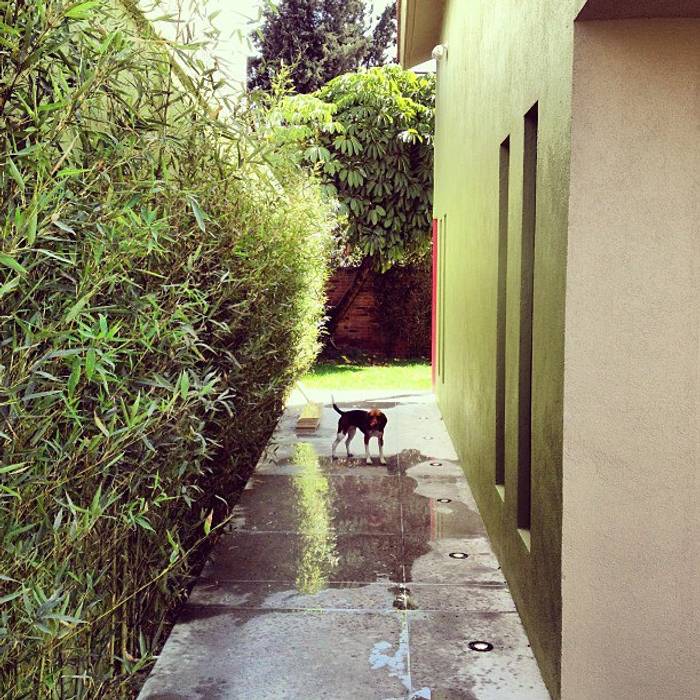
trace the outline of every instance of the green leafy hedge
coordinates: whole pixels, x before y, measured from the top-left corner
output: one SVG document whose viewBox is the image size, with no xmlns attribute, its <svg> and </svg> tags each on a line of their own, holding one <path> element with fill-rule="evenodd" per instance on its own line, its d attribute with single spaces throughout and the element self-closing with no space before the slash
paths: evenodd
<svg viewBox="0 0 700 700">
<path fill-rule="evenodd" d="M 215 533 L 227 513 L 227 497 L 244 481 L 276 420 L 287 387 L 315 356 L 333 217 L 317 183 L 298 168 L 293 148 L 280 145 L 261 108 L 217 122 L 204 107 L 210 75 L 197 80 L 196 93 L 183 89 L 165 47 L 126 19 L 118 2 L 0 2 L 0 195 L 4 204 L 0 261 L 0 683 L 0 697 L 119 697 L 128 695 L 131 678 L 150 663 L 166 617 L 182 591 L 199 545 Z"/>
</svg>

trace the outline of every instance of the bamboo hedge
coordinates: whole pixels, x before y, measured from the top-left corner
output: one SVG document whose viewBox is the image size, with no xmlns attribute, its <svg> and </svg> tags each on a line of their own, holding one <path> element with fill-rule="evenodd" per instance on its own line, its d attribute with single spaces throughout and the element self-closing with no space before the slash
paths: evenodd
<svg viewBox="0 0 700 700">
<path fill-rule="evenodd" d="M 203 105 L 218 87 L 210 72 L 199 76 L 195 93 L 173 74 L 172 52 L 137 28 L 113 1 L 13 0 L 0 3 L 0 193 L 3 201 L 0 266 L 0 698 L 79 698 L 130 697 L 163 637 L 163 622 L 180 598 L 203 546 L 225 521 L 230 499 L 251 469 L 278 416 L 286 388 L 315 356 L 333 214 L 314 178 L 299 169 L 293 144 L 281 144 L 263 106 L 230 107 L 230 117 L 218 121 Z M 195 68 L 201 67 L 185 46 L 172 48 Z"/>
</svg>

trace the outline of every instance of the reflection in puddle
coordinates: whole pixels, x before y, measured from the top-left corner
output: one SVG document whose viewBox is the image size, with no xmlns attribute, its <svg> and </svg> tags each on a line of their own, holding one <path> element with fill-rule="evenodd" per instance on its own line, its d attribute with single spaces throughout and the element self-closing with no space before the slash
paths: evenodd
<svg viewBox="0 0 700 700">
<path fill-rule="evenodd" d="M 297 505 L 299 512 L 299 531 L 301 539 L 301 546 L 297 568 L 296 587 L 301 593 L 315 594 L 324 588 L 338 563 L 338 557 L 336 551 L 336 534 L 332 524 L 329 482 L 321 470 L 318 457 L 312 445 L 305 443 L 298 443 L 294 449 L 293 461 L 300 469 L 292 478 L 298 496 Z"/>
</svg>

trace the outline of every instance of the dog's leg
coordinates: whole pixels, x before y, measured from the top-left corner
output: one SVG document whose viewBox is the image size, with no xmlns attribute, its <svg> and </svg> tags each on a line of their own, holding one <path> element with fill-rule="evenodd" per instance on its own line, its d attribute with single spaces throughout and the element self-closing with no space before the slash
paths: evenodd
<svg viewBox="0 0 700 700">
<path fill-rule="evenodd" d="M 337 434 L 336 438 L 332 444 L 332 448 L 331 459 L 334 460 L 335 458 L 335 451 L 337 446 L 342 440 L 344 436 L 343 432 L 339 431 Z"/>
<path fill-rule="evenodd" d="M 378 437 L 379 448 L 380 462 L 382 465 L 386 465 L 386 460 L 384 456 L 383 449 L 384 442 L 382 433 Z"/>
<path fill-rule="evenodd" d="M 350 451 L 349 445 L 354 437 L 356 432 L 356 427 L 351 427 L 348 432 L 346 442 L 346 447 L 347 457 L 350 458 L 353 456 Z"/>
<path fill-rule="evenodd" d="M 366 464 L 372 464 L 372 462 L 369 451 L 369 444 L 370 436 L 365 434 L 364 438 L 365 452 L 365 456 Z"/>
</svg>

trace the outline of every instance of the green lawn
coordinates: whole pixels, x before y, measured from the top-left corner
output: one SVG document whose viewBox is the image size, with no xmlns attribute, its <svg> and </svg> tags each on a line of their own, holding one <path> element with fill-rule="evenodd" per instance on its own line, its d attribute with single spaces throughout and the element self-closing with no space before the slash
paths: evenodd
<svg viewBox="0 0 700 700">
<path fill-rule="evenodd" d="M 302 386 L 314 389 L 341 390 L 345 389 L 349 390 L 361 388 L 370 389 L 398 389 L 431 390 L 431 371 L 429 363 L 410 361 L 395 361 L 383 364 L 365 364 L 339 361 L 332 363 L 319 363 L 301 379 Z"/>
</svg>

